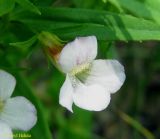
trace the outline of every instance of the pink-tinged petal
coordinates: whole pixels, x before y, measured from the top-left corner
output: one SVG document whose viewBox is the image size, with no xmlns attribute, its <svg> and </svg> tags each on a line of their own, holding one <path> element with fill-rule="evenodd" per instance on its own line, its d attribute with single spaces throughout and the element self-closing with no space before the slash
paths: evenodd
<svg viewBox="0 0 160 139">
<path fill-rule="evenodd" d="M 89 36 L 87 37 L 78 37 L 73 41 L 67 44 L 62 50 L 60 54 L 59 61 L 59 63 L 61 67 L 63 72 L 67 73 L 73 69 L 76 65 L 79 65 L 85 63 L 90 62 L 95 59 L 95 58 L 97 54 L 97 40 L 95 36 Z"/>
</svg>

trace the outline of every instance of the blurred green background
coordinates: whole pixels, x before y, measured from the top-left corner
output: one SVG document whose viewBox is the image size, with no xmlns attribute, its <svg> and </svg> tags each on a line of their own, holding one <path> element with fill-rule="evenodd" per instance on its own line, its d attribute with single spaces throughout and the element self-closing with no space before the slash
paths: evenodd
<svg viewBox="0 0 160 139">
<path fill-rule="evenodd" d="M 23 0 L 0 0 L 0 68 L 12 73 L 17 78 L 17 85 L 13 96 L 21 95 L 27 97 L 36 106 L 38 113 L 38 121 L 35 127 L 27 133 L 32 135 L 31 139 L 122 139 L 160 139 L 160 41 L 160 0 L 155 0 L 151 1 L 147 0 L 60 0 Z M 112 95 L 112 99 L 110 105 L 106 110 L 99 112 L 90 112 L 73 106 L 74 113 L 71 113 L 59 105 L 59 91 L 66 77 L 56 69 L 46 57 L 36 36 L 42 31 L 48 31 L 57 35 L 64 41 L 70 41 L 79 36 L 96 35 L 98 39 L 98 44 L 99 48 L 97 58 L 106 59 L 117 59 L 124 65 L 126 74 L 126 80 L 123 86 L 116 94 Z M 23 133 L 20 131 L 14 131 L 14 133 Z"/>
</svg>

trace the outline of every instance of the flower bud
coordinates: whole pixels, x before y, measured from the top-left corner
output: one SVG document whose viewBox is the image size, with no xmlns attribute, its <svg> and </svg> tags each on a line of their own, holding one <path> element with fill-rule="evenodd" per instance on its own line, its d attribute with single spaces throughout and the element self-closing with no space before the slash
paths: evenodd
<svg viewBox="0 0 160 139">
<path fill-rule="evenodd" d="M 64 44 L 62 43 L 65 43 L 54 34 L 47 32 L 41 32 L 38 37 L 39 40 L 43 47 L 43 49 L 45 53 L 47 56 L 56 67 L 58 66 L 57 63 L 59 56 L 60 53 L 63 48 Z"/>
</svg>

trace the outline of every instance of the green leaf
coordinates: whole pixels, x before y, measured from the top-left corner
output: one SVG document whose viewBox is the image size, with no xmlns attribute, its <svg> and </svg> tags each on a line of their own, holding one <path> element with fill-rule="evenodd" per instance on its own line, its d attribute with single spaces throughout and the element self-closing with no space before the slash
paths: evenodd
<svg viewBox="0 0 160 139">
<path fill-rule="evenodd" d="M 34 36 L 28 40 L 26 41 L 13 43 L 10 43 L 10 45 L 24 49 L 27 49 L 35 43 L 37 39 L 37 36 L 36 35 Z"/>
<path fill-rule="evenodd" d="M 44 6 L 48 6 L 53 5 L 54 0 L 34 0 L 34 3 L 35 5 Z M 32 1 L 33 1 L 33 0 L 32 0 Z"/>
<path fill-rule="evenodd" d="M 28 0 L 14 0 L 25 9 L 32 12 L 36 13 L 40 15 L 41 13 L 37 7 L 32 3 Z"/>
<path fill-rule="evenodd" d="M 35 48 L 30 46 L 34 46 L 33 45 L 37 40 L 37 35 L 36 35 L 34 36 L 28 40 L 27 41 L 12 43 L 10 43 L 10 45 L 15 47 L 19 49 L 22 53 L 26 54 L 27 53 L 28 54 L 29 52 L 29 56 L 31 54 L 33 49 Z"/>
<path fill-rule="evenodd" d="M 72 39 L 77 36 L 97 35 L 95 36 L 97 36 L 99 40 L 122 40 L 126 41 L 131 40 L 136 40 L 140 41 L 145 40 L 160 40 L 160 26 L 157 24 L 150 21 L 135 17 L 127 15 L 117 14 L 109 12 L 103 11 L 98 11 L 83 9 L 61 8 L 41 8 L 42 15 L 40 16 L 22 12 L 11 16 L 12 20 L 14 20 L 22 22 L 30 27 L 33 32 L 48 31 L 52 32 L 65 39 Z"/>
<path fill-rule="evenodd" d="M 8 13 L 9 12 L 14 8 L 14 4 L 15 4 L 14 0 L 0 0 L 0 16 L 1 16 Z"/>
<path fill-rule="evenodd" d="M 133 14 L 139 17 L 143 17 L 144 18 L 153 20 L 160 24 L 160 20 L 159 15 L 160 15 L 160 11 L 159 4 L 160 6 L 160 1 L 156 0 L 151 0 L 153 1 L 147 0 L 143 0 L 145 1 L 141 2 L 137 0 L 130 0 L 128 3 L 128 0 L 109 0 L 111 3 L 119 9 L 119 7 L 126 9 L 132 13 Z"/>
</svg>

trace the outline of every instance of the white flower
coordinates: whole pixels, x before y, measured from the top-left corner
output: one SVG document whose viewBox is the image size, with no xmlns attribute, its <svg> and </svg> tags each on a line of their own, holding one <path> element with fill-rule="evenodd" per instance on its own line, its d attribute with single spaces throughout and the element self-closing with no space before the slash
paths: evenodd
<svg viewBox="0 0 160 139">
<path fill-rule="evenodd" d="M 36 124 L 37 120 L 37 113 L 35 108 L 34 105 L 25 98 L 20 96 L 11 98 L 10 97 L 12 94 L 14 90 L 16 83 L 16 81 L 14 77 L 8 73 L 2 70 L 0 70 L 0 139 L 12 139 L 12 129 L 19 130 L 27 131 L 29 130 Z"/>
<path fill-rule="evenodd" d="M 114 60 L 93 60 L 96 58 L 97 52 L 97 40 L 95 36 L 90 36 L 86 37 L 79 37 L 77 38 L 73 41 L 67 44 L 62 50 L 59 56 L 59 63 L 63 72 L 66 73 L 66 79 L 62 87 L 61 86 L 60 94 L 59 103 L 63 106 L 65 107 L 72 112 L 72 105 L 73 103 L 79 107 L 87 110 L 94 111 L 100 111 L 104 109 L 109 105 L 110 99 L 110 95 L 115 92 L 118 91 L 124 82 L 125 78 L 124 68 L 118 61 Z"/>
</svg>

